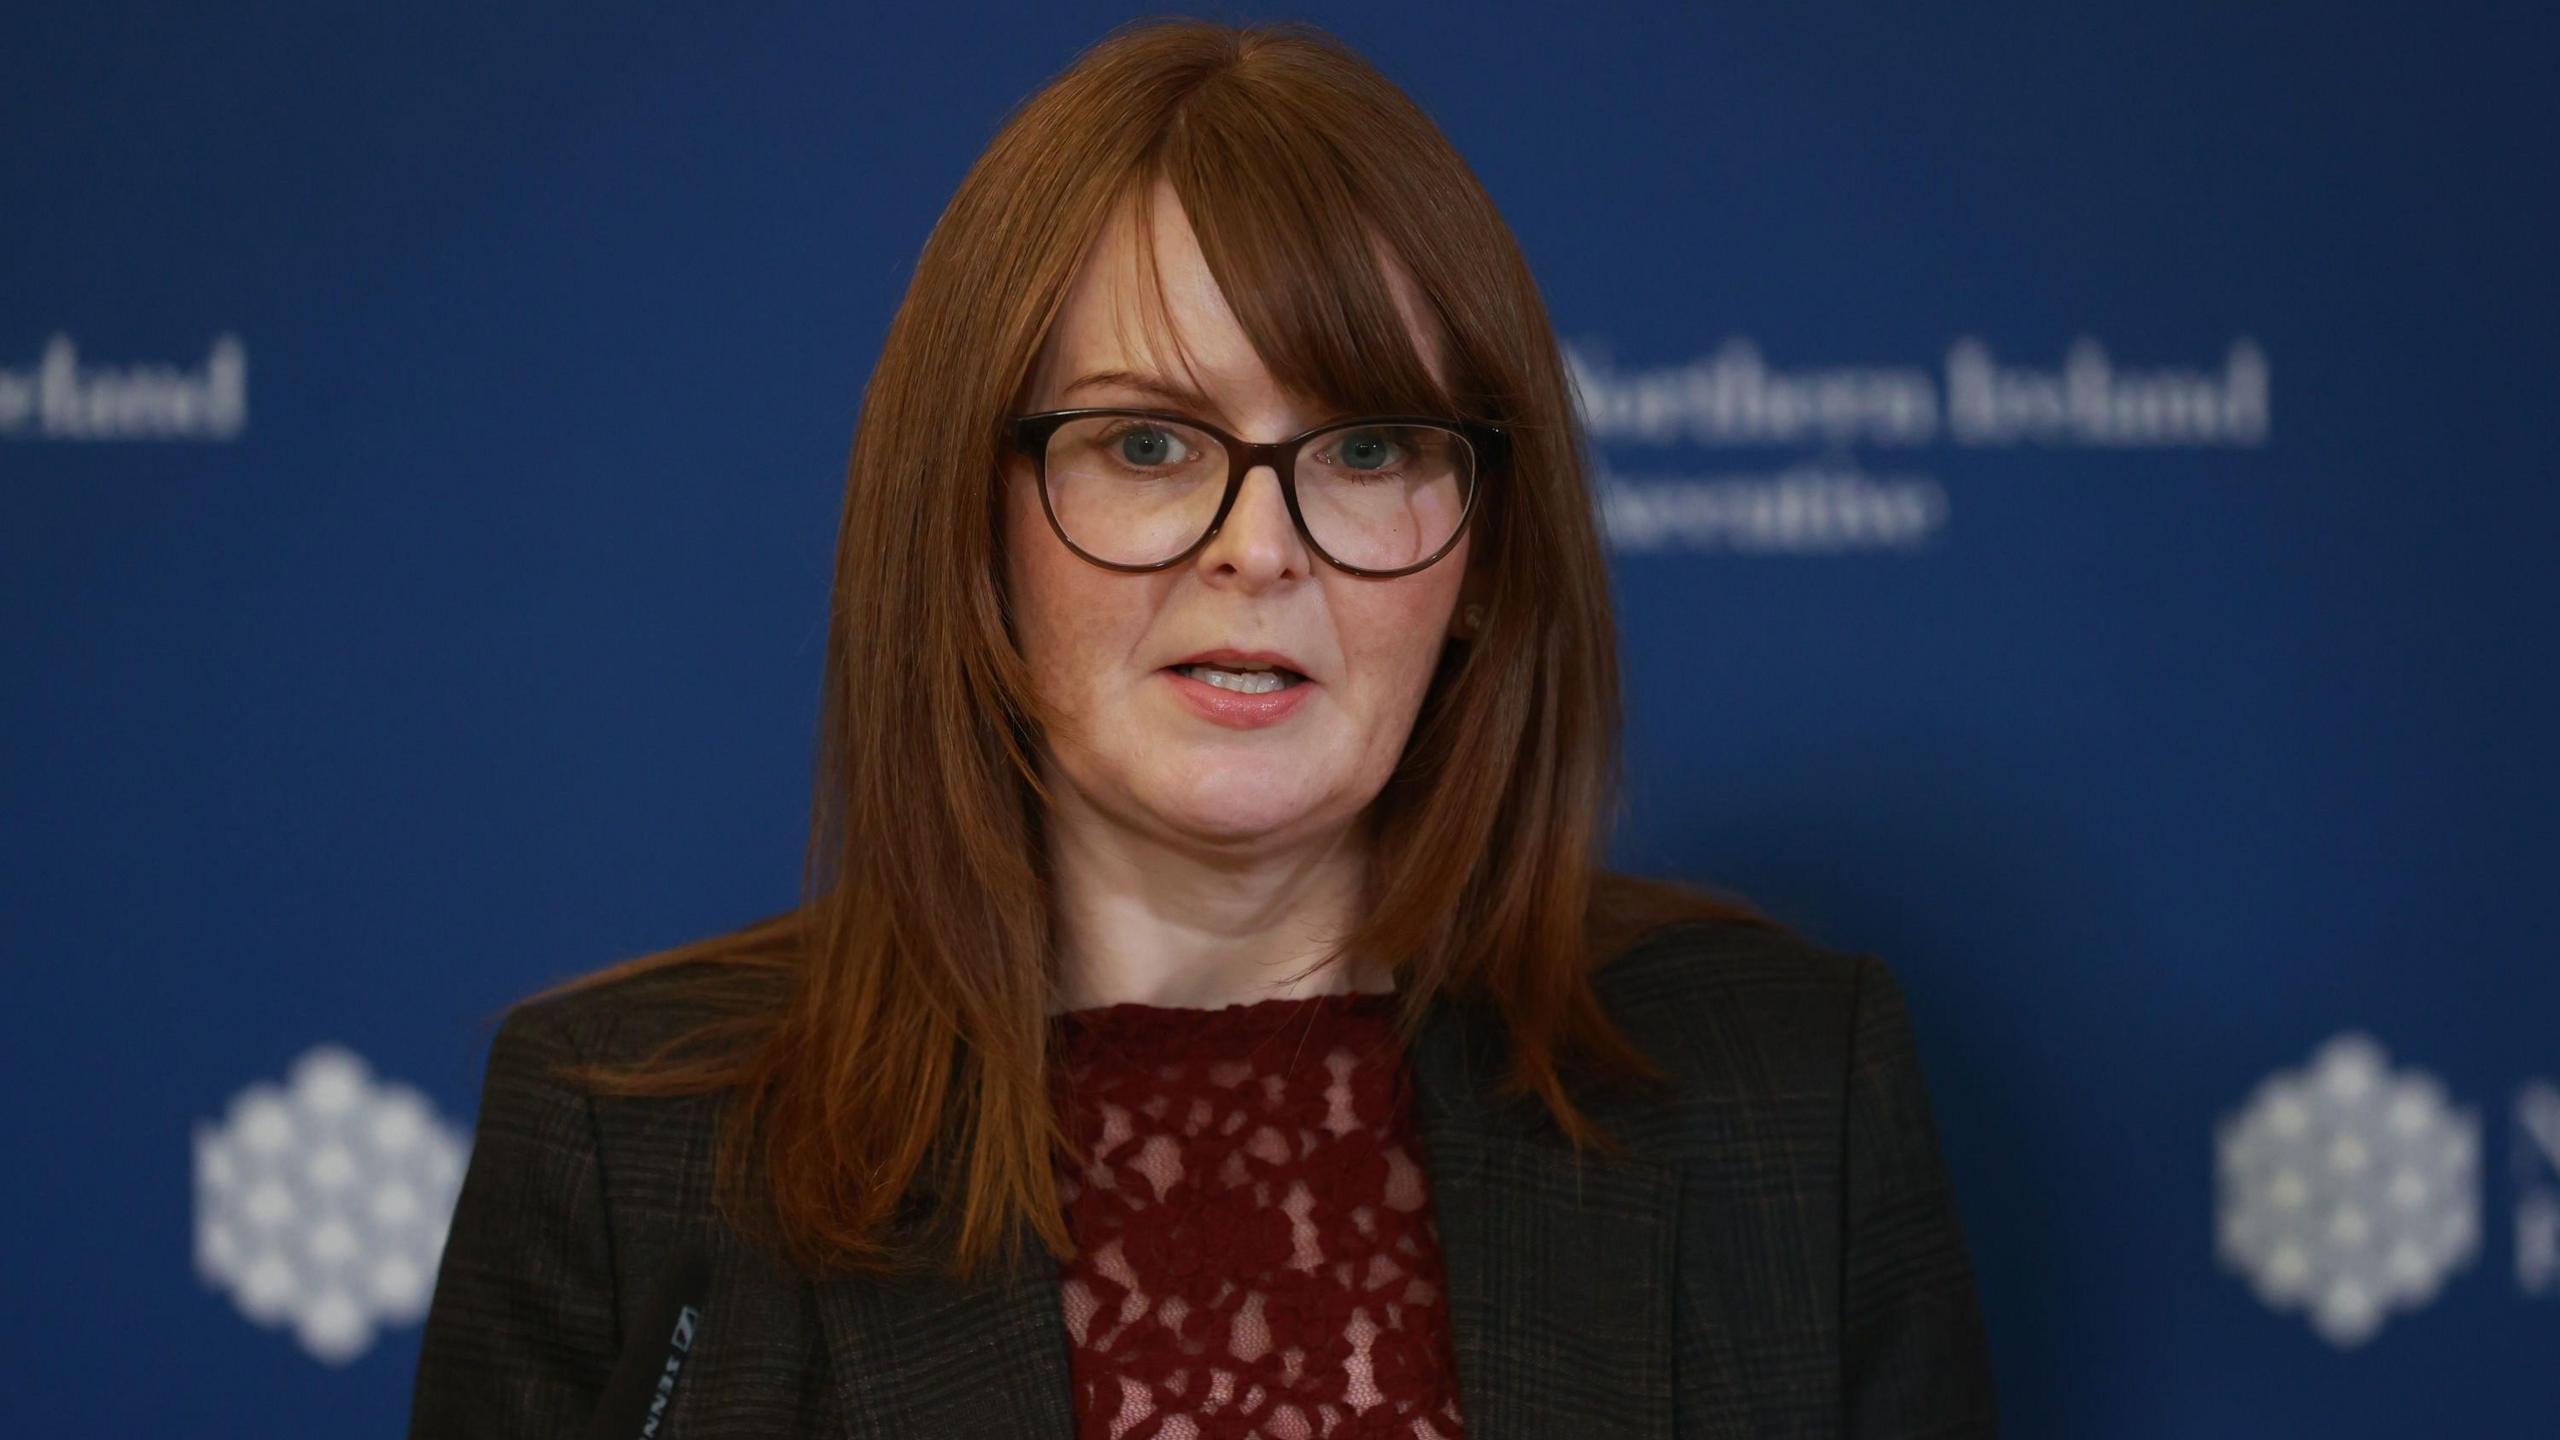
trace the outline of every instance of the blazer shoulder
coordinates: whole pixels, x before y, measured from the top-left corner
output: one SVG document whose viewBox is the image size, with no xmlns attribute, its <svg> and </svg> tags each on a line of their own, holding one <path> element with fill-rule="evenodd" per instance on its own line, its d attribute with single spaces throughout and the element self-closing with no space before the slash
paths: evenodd
<svg viewBox="0 0 2560 1440">
<path fill-rule="evenodd" d="M 712 991 L 723 977 L 723 967 L 714 961 L 693 959 L 593 980 L 574 989 L 539 995 L 519 1002 L 508 1010 L 500 1028 L 545 1036 L 585 1063 L 621 1066 L 642 1061 L 663 1045 L 717 1018 L 722 1010 Z"/>
<path fill-rule="evenodd" d="M 1889 967 L 1873 955 L 1824 946 L 1791 930 L 1741 921 L 1683 920 L 1652 929 L 1595 972 L 1594 987 L 1613 1020 L 1645 1052 L 1685 1075 L 1706 1094 L 1817 1093 L 1841 1090 L 1852 1059 L 1863 1012 L 1883 1003 L 1898 1005 L 1899 991 Z"/>
<path fill-rule="evenodd" d="M 625 1339 L 635 1331 L 664 1266 L 707 1213 L 713 1113 L 700 1097 L 625 1097 L 600 1094 L 577 1072 L 597 1064 L 618 1069 L 647 1058 L 653 1045 L 706 1017 L 686 964 L 610 976 L 585 987 L 520 1001 L 506 1012 L 491 1043 L 469 1164 L 451 1218 L 424 1336 L 412 1405 L 412 1437 L 568 1435 L 586 1423 Z"/>
<path fill-rule="evenodd" d="M 1874 956 L 1824 946 L 1794 931 L 1737 920 L 1681 920 L 1648 931 L 1596 970 L 1593 982 L 1603 1001 L 1631 1018 L 1650 1009 L 1693 1016 L 1703 1008 L 1754 1012 L 1835 1012 L 1845 1018 L 1870 967 L 1882 966 Z"/>
<path fill-rule="evenodd" d="M 610 1213 L 630 1234 L 617 1260 L 640 1260 L 661 1247 L 657 1241 L 701 1220 L 710 1210 L 725 1095 L 714 1090 L 636 1095 L 603 1089 L 576 1072 L 583 1068 L 642 1073 L 675 1042 L 728 1012 L 712 992 L 722 978 L 716 961 L 690 960 L 596 980 L 576 989 L 523 1000 L 509 1011 L 492 1046 L 488 1084 L 490 1095 L 530 1095 L 582 1117 L 586 1142 L 592 1146 Z M 625 1280 L 646 1282 L 636 1271 Z"/>
</svg>

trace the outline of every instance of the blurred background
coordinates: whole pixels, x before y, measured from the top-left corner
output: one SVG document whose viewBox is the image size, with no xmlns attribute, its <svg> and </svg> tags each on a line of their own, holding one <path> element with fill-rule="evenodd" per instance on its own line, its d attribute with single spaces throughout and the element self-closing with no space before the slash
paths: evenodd
<svg viewBox="0 0 2560 1440">
<path fill-rule="evenodd" d="M 1617 863 L 1737 890 L 1830 945 L 1880 954 L 1906 984 L 1980 1280 L 2011 1432 L 2021 1436 L 2508 1435 L 2548 1422 L 2560 1303 L 2560 988 L 2554 970 L 2555 336 L 2552 21 L 2526 5 L 1337 5 L 1192 14 L 1314 20 L 1360 47 L 1436 116 L 1506 213 L 1540 278 L 1583 389 L 1622 600 L 1633 792 Z M 1001 115 L 1132 10 L 1088 3 L 1012 7 L 99 5 L 19 7 L 0 51 L 1 938 L 8 967 L 3 1406 L 29 1434 L 395 1434 L 496 1012 L 545 982 L 767 915 L 796 899 L 834 523 L 859 394 L 925 235 Z"/>
</svg>

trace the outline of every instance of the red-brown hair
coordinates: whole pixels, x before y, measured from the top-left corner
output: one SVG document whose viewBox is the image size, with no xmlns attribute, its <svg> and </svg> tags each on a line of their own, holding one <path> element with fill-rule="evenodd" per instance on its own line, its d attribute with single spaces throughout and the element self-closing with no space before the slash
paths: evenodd
<svg viewBox="0 0 2560 1440">
<path fill-rule="evenodd" d="M 1599 852 L 1618 816 L 1619 681 L 1606 564 L 1567 375 L 1538 288 L 1497 208 L 1435 125 L 1396 85 L 1330 35 L 1298 23 L 1241 28 L 1184 19 L 1119 27 L 1009 116 L 933 228 L 862 400 L 838 538 L 813 818 L 798 907 L 742 930 L 620 963 L 537 998 L 675 966 L 704 1003 L 699 1028 L 642 1060 L 578 1072 L 599 1094 L 724 1096 L 717 1203 L 735 1225 L 760 1227 L 809 1270 L 889 1270 L 923 1257 L 892 1242 L 893 1216 L 928 1165 L 951 1201 L 938 1251 L 953 1276 L 971 1273 L 1028 1222 L 1056 1255 L 1072 1256 L 1051 1169 L 1064 1141 L 1045 1082 L 1057 1001 L 1038 753 L 1047 718 L 1011 634 L 1001 552 L 1000 434 L 1089 244 L 1111 217 L 1168 181 L 1239 324 L 1279 383 L 1347 412 L 1445 413 L 1505 427 L 1509 463 L 1484 479 L 1469 564 L 1489 603 L 1479 635 L 1447 645 L 1398 767 L 1378 797 L 1369 912 L 1333 953 L 1393 957 L 1407 1039 L 1435 993 L 1482 997 L 1505 1020 L 1511 1044 L 1506 1094 L 1540 1096 L 1574 1144 L 1617 1148 L 1568 1098 L 1565 1070 L 1648 1083 L 1661 1072 L 1607 1022 L 1589 973 L 1648 928 L 1683 917 L 1777 924 L 1735 899 L 1602 871 Z M 1390 262 L 1410 278 L 1445 344 L 1446 386 L 1428 369 L 1388 287 Z"/>
</svg>

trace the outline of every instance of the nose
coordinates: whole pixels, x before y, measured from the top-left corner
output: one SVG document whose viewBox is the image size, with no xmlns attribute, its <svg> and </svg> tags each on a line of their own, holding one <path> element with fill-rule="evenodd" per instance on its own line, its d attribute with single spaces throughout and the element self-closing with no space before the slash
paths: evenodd
<svg viewBox="0 0 2560 1440">
<path fill-rule="evenodd" d="M 1218 530 L 1195 560 L 1209 569 L 1229 569 L 1257 583 L 1266 583 L 1289 573 L 1306 573 L 1313 561 L 1291 519 L 1275 468 L 1264 464 L 1247 470 L 1236 498 Z"/>
</svg>

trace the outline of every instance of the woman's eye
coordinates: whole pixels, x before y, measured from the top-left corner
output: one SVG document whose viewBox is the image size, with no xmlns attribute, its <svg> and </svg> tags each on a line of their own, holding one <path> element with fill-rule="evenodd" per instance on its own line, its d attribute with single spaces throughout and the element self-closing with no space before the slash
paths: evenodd
<svg viewBox="0 0 2560 1440">
<path fill-rule="evenodd" d="M 1144 467 L 1176 463 L 1185 458 L 1180 440 L 1168 431 L 1155 426 L 1135 426 L 1120 432 L 1112 439 L 1116 457 L 1129 464 Z"/>
<path fill-rule="evenodd" d="M 1343 464 L 1354 470 L 1373 470 L 1391 467 L 1400 458 L 1398 446 L 1387 436 L 1379 432 L 1356 432 L 1338 441 L 1333 450 Z"/>
</svg>

